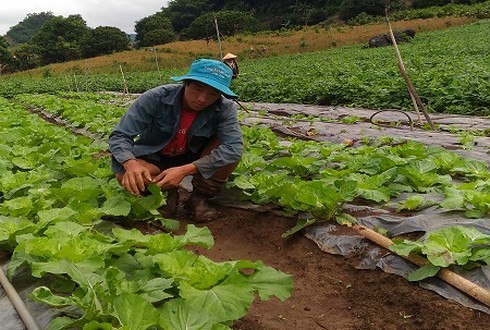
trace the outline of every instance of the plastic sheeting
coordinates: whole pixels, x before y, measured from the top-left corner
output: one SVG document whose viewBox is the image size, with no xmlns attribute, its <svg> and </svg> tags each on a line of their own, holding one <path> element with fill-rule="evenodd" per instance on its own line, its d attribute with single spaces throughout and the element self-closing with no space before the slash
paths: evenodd
<svg viewBox="0 0 490 330">
<path fill-rule="evenodd" d="M 373 124 L 369 120 L 376 111 L 367 109 L 355 109 L 343 107 L 285 104 L 249 103 L 255 110 L 268 111 L 264 117 L 252 113 L 245 119 L 245 123 L 266 125 L 281 133 L 301 138 L 338 143 L 348 140 L 354 141 L 354 146 L 363 138 L 373 138 L 387 136 L 416 141 L 429 145 L 440 146 L 469 158 L 490 162 L 490 136 L 476 136 L 472 147 L 461 145 L 461 137 L 450 130 L 482 131 L 490 129 L 490 118 L 472 116 L 445 114 L 430 114 L 432 120 L 442 131 L 426 130 L 416 127 L 412 130 L 407 120 L 408 116 L 415 125 L 419 121 L 415 113 L 407 111 L 405 116 L 396 111 L 386 111 L 376 116 L 376 120 L 388 124 L 382 127 Z M 346 205 L 344 210 L 358 219 L 358 223 L 369 228 L 382 228 L 388 231 L 389 237 L 417 232 L 429 232 L 447 226 L 459 225 L 464 226 L 472 226 L 485 233 L 490 234 L 490 218 L 468 220 L 459 212 L 448 212 L 433 207 L 408 215 L 400 215 L 385 209 L 360 205 Z M 347 256 L 362 256 L 357 268 L 368 269 L 379 268 L 388 273 L 397 274 L 405 278 L 418 267 L 409 262 L 372 243 L 339 225 L 326 223 L 305 228 L 305 235 L 312 240 L 325 252 Z M 434 291 L 445 297 L 456 301 L 463 305 L 490 314 L 490 309 L 461 292 L 438 278 L 432 278 L 420 282 L 420 286 Z M 490 290 L 490 265 L 468 272 L 460 267 L 451 267 L 452 271 L 456 272 L 479 285 Z M 354 116 L 359 118 L 355 124 L 344 123 L 343 119 Z M 389 126 L 391 122 L 400 124 Z M 408 197 L 401 195 L 400 200 Z M 437 197 L 428 195 L 428 199 Z"/>
<path fill-rule="evenodd" d="M 382 127 L 373 124 L 369 120 L 376 111 L 367 109 L 357 109 L 342 107 L 289 104 L 248 103 L 255 110 L 261 110 L 266 115 L 260 115 L 251 111 L 243 122 L 247 124 L 263 124 L 284 134 L 320 141 L 326 141 L 337 143 L 347 140 L 352 140 L 356 144 L 364 137 L 373 138 L 387 136 L 394 138 L 407 139 L 430 145 L 440 146 L 453 151 L 463 156 L 483 161 L 490 161 L 490 137 L 475 135 L 473 147 L 464 147 L 461 143 L 461 136 L 449 132 L 453 130 L 482 131 L 490 128 L 490 118 L 471 116 L 447 114 L 430 114 L 432 122 L 439 127 L 441 131 L 433 131 L 416 127 L 412 131 L 407 123 L 407 118 L 399 113 L 387 111 L 373 118 L 377 121 L 387 123 L 400 123 L 395 126 L 386 125 Z M 412 112 L 406 112 L 415 125 L 419 123 L 416 114 Z M 350 118 L 357 118 L 356 122 L 352 124 L 344 122 Z M 301 116 L 308 119 L 299 119 Z"/>
<path fill-rule="evenodd" d="M 33 317 L 38 325 L 42 329 L 46 329 L 49 323 L 55 316 L 59 316 L 60 310 L 53 309 L 49 308 L 45 305 L 34 302 L 27 297 L 35 288 L 43 284 L 43 282 L 38 279 L 34 279 L 25 272 L 19 272 L 12 283 L 13 287 L 14 286 L 29 312 Z M 0 285 L 0 329 L 17 330 L 22 330 L 26 327 L 2 287 Z M 5 271 L 6 260 L 1 260 L 2 268 Z"/>
<path fill-rule="evenodd" d="M 336 224 L 329 223 L 312 226 L 305 229 L 305 235 L 316 243 L 322 251 L 347 257 L 361 257 L 356 267 L 360 269 L 372 269 L 379 268 L 386 272 L 402 276 L 407 279 L 409 274 L 419 268 L 410 262 L 370 242 L 363 237 Z M 396 235 L 401 234 L 435 229 L 438 223 L 440 226 L 463 225 L 476 225 L 465 221 L 459 221 L 453 222 L 454 217 L 447 217 L 445 222 L 443 215 L 439 213 L 437 219 L 433 222 L 427 215 L 401 219 L 392 215 L 372 216 L 358 218 L 359 223 L 369 228 L 383 228 Z M 452 286 L 437 278 L 431 278 L 418 282 L 421 287 L 434 291 L 444 297 L 455 301 L 465 306 L 490 314 L 490 308 L 471 298 L 467 295 Z M 490 290 L 490 266 L 485 266 L 469 271 L 456 266 L 449 269 L 484 288 Z M 490 224 L 488 219 L 480 219 L 477 223 L 477 228 L 486 233 L 490 233 Z"/>
</svg>

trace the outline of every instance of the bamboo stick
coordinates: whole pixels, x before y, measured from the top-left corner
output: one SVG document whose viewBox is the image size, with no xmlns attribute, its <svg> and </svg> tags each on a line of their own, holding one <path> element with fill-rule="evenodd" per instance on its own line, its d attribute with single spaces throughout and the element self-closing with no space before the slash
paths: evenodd
<svg viewBox="0 0 490 330">
<path fill-rule="evenodd" d="M 388 17 L 388 12 L 387 9 L 385 13 L 386 15 L 386 19 L 388 26 L 389 34 L 396 53 L 398 67 L 407 85 L 408 90 L 418 116 L 420 121 L 419 109 L 422 111 L 428 123 L 432 130 L 437 130 L 430 117 L 423 103 L 417 93 L 415 88 L 412 83 L 405 69 L 404 64 L 400 52 L 398 48 L 397 43 L 392 30 L 391 24 Z"/>
<path fill-rule="evenodd" d="M 0 266 L 0 282 L 6 293 L 23 322 L 28 330 L 41 330 L 37 324 L 22 300 L 13 286 L 9 281 L 2 269 Z"/>
<path fill-rule="evenodd" d="M 129 92 L 126 80 L 124 75 L 124 71 L 123 70 L 122 65 L 119 65 L 120 70 L 122 77 L 123 82 L 123 86 L 124 90 L 123 91 L 124 95 L 130 94 L 129 93 Z"/>
<path fill-rule="evenodd" d="M 219 59 L 220 61 L 223 57 L 221 43 L 220 36 L 220 32 L 219 30 L 217 16 L 215 16 L 214 20 L 216 31 L 217 37 L 219 48 Z"/>
<path fill-rule="evenodd" d="M 442 267 L 437 274 L 439 278 L 487 306 L 490 307 L 490 291 L 477 285 L 458 274 Z M 392 240 L 364 226 L 355 224 L 352 227 L 355 231 L 364 237 L 381 246 L 387 249 L 393 244 Z M 421 267 L 430 264 L 428 260 L 421 256 L 412 254 L 408 256 L 401 256 L 403 257 L 416 265 Z"/>
</svg>

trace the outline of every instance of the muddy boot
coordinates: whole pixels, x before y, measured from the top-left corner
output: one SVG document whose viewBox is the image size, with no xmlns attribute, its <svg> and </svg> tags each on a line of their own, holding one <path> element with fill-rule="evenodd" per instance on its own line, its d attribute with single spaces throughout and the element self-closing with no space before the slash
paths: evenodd
<svg viewBox="0 0 490 330">
<path fill-rule="evenodd" d="M 206 222 L 217 218 L 219 214 L 217 210 L 209 204 L 209 198 L 217 195 L 222 189 L 226 181 L 210 178 L 212 179 L 205 179 L 199 175 L 195 175 L 192 181 L 193 191 L 188 204 L 194 221 L 199 222 Z"/>
<path fill-rule="evenodd" d="M 175 217 L 176 213 L 177 215 L 179 200 L 179 193 L 177 188 L 175 188 L 167 191 L 167 196 L 166 205 L 159 209 L 159 210 L 163 217 L 170 218 Z"/>
<path fill-rule="evenodd" d="M 218 217 L 218 211 L 208 203 L 208 197 L 201 194 L 196 193 L 192 193 L 189 202 L 189 206 L 192 213 L 192 217 L 195 222 L 205 222 L 210 221 Z"/>
</svg>

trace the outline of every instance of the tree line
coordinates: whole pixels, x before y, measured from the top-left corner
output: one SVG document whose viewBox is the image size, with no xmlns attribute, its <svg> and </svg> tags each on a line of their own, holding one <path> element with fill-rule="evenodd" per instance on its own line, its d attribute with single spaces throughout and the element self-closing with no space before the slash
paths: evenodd
<svg viewBox="0 0 490 330">
<path fill-rule="evenodd" d="M 115 27 L 105 26 L 100 26 L 94 29 L 88 27 L 81 15 L 69 15 L 68 17 L 56 16 L 49 11 L 36 14 L 28 14 L 24 20 L 10 29 L 4 37 L 0 36 L 0 72 L 5 73 L 26 70 L 52 63 L 56 63 L 108 54 L 129 49 L 130 43 L 129 35 Z"/>
<path fill-rule="evenodd" d="M 146 47 L 168 43 L 173 41 L 205 38 L 209 40 L 215 35 L 215 20 L 219 21 L 220 33 L 224 36 L 230 36 L 241 33 L 252 33 L 263 30 L 274 30 L 289 29 L 308 25 L 338 23 L 346 22 L 360 15 L 382 16 L 386 7 L 395 10 L 441 6 L 451 3 L 462 4 L 474 4 L 486 0 L 270 0 L 266 1 L 256 0 L 171 0 L 166 7 L 155 13 L 136 22 L 134 39 L 116 27 L 100 26 L 93 29 L 87 26 L 86 22 L 81 15 L 57 16 L 50 12 L 28 14 L 24 20 L 9 29 L 5 36 L 0 36 L 0 73 L 5 73 L 29 69 L 49 64 L 98 56 L 130 49 L 132 47 Z"/>
</svg>

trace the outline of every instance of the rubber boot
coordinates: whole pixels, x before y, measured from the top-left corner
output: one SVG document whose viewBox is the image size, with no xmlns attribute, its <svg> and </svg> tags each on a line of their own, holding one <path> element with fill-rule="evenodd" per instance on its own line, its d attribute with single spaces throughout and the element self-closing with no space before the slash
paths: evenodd
<svg viewBox="0 0 490 330">
<path fill-rule="evenodd" d="M 206 222 L 217 218 L 219 214 L 217 210 L 209 204 L 209 198 L 216 196 L 222 189 L 226 181 L 212 178 L 206 179 L 199 175 L 195 175 L 192 181 L 193 189 L 189 202 L 189 205 L 194 221 L 199 222 Z"/>
<path fill-rule="evenodd" d="M 190 200 L 190 208 L 192 213 L 192 217 L 195 222 L 207 222 L 213 220 L 217 218 L 219 214 L 217 210 L 208 203 L 208 197 L 198 193 L 192 193 Z"/>
</svg>

